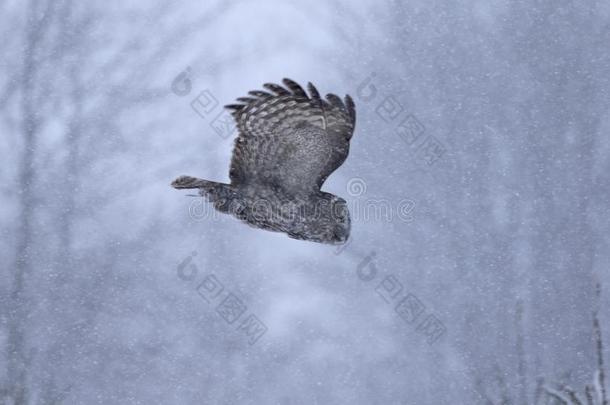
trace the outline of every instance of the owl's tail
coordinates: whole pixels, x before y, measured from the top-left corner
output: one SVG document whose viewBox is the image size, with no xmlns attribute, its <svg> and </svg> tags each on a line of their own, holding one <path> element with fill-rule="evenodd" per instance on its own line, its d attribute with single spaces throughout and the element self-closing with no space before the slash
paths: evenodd
<svg viewBox="0 0 610 405">
<path fill-rule="evenodd" d="M 201 195 L 206 197 L 210 202 L 214 203 L 215 208 L 222 212 L 226 212 L 230 204 L 235 197 L 235 192 L 231 185 L 197 178 L 188 176 L 180 176 L 171 183 L 171 186 L 177 189 L 199 189 Z"/>
<path fill-rule="evenodd" d="M 188 176 L 180 176 L 174 180 L 171 184 L 171 186 L 177 189 L 201 189 L 206 191 L 210 191 L 220 183 L 215 182 Z"/>
</svg>

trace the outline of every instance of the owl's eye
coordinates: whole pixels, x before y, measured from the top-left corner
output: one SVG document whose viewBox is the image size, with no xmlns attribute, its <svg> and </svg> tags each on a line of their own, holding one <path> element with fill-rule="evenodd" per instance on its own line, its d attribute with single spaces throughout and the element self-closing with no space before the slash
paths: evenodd
<svg viewBox="0 0 610 405">
<path fill-rule="evenodd" d="M 345 218 L 346 214 L 346 210 L 347 210 L 345 201 L 339 200 L 333 204 L 332 209 L 332 216 L 337 219 L 342 220 Z"/>
</svg>

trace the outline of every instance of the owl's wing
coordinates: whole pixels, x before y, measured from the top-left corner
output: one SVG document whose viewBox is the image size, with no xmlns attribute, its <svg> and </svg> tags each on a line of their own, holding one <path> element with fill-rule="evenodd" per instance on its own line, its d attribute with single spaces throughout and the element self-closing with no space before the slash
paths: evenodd
<svg viewBox="0 0 610 405">
<path fill-rule="evenodd" d="M 308 87 L 309 94 L 297 83 L 289 79 L 283 79 L 285 87 L 275 84 L 265 84 L 266 91 L 250 91 L 249 96 L 236 99 L 241 103 L 225 106 L 233 112 L 239 133 L 235 143 L 230 171 L 231 183 L 235 185 L 249 183 L 265 183 L 295 191 L 313 191 L 320 188 L 328 176 L 344 162 L 349 152 L 349 143 L 354 130 L 356 116 L 354 102 L 348 94 L 344 100 L 333 94 L 329 94 L 323 100 L 315 87 L 309 82 Z"/>
</svg>

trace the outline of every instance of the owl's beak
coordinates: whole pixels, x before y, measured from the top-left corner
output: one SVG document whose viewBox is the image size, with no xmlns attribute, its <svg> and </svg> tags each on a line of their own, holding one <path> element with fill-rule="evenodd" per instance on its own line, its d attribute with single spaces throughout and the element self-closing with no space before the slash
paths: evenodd
<svg viewBox="0 0 610 405">
<path fill-rule="evenodd" d="M 344 244 L 347 240 L 349 236 L 349 228 L 347 228 L 343 226 L 338 225 L 334 227 L 333 236 L 333 240 L 334 244 Z"/>
</svg>

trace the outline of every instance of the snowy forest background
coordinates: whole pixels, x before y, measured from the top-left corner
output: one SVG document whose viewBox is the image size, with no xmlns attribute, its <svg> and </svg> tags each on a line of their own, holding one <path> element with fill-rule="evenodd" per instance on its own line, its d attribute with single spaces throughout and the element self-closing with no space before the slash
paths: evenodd
<svg viewBox="0 0 610 405">
<path fill-rule="evenodd" d="M 610 2 L 600 0 L 338 1 L 79 2 L 71 0 L 7 0 L 0 3 L 0 366 L 0 404 L 561 404 L 573 388 L 583 404 L 603 402 L 594 315 L 596 311 L 607 342 L 610 329 L 609 295 L 610 107 Z M 194 199 L 168 186 L 181 173 L 226 182 L 233 137 L 215 131 L 213 116 L 202 114 L 201 94 L 211 95 L 222 105 L 283 77 L 316 84 L 321 92 L 353 95 L 359 116 L 348 159 L 323 188 L 346 199 L 354 217 L 351 242 L 342 248 L 293 240 L 279 234 L 253 229 L 229 217 L 202 217 Z M 230 323 L 200 286 L 213 275 L 222 288 L 248 307 L 240 319 Z M 265 325 L 254 338 L 239 327 L 249 313 Z M 377 215 L 380 209 L 403 210 L 402 215 Z M 356 214 L 371 206 L 376 215 Z"/>
</svg>

